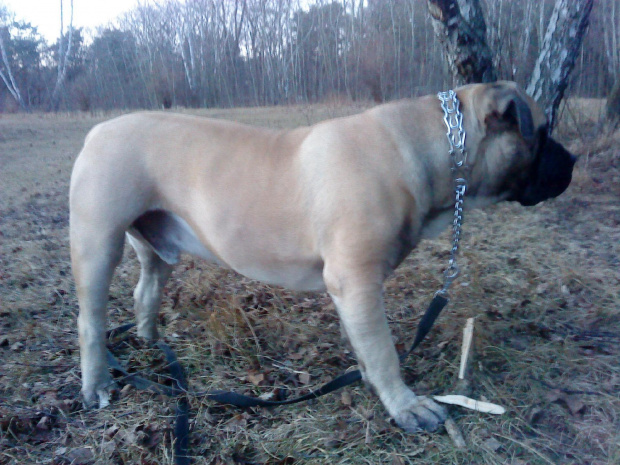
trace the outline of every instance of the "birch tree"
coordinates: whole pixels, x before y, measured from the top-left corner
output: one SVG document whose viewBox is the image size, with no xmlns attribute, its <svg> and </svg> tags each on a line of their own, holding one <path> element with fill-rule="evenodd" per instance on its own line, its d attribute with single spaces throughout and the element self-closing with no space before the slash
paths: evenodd
<svg viewBox="0 0 620 465">
<path fill-rule="evenodd" d="M 543 40 L 541 50 L 534 66 L 526 91 L 542 105 L 548 117 L 551 131 L 555 124 L 557 110 L 562 99 L 586 33 L 594 0 L 556 0 Z M 449 64 L 456 84 L 475 82 L 489 82 L 497 79 L 497 73 L 492 60 L 492 53 L 486 42 L 486 28 L 479 0 L 428 0 L 428 6 L 438 40 L 444 45 L 444 54 Z"/>
<path fill-rule="evenodd" d="M 9 24 L 11 21 L 10 14 L 4 5 L 0 5 L 0 54 L 3 66 L 0 66 L 0 77 L 11 95 L 16 101 L 22 109 L 26 109 L 26 105 L 14 76 L 12 69 L 12 63 L 8 56 L 6 43 L 10 38 Z"/>
<path fill-rule="evenodd" d="M 620 7 L 617 0 L 606 0 L 604 6 L 606 14 L 605 17 L 607 21 L 604 33 L 605 50 L 608 62 L 608 72 L 613 78 L 615 83 L 607 95 L 606 112 L 608 120 L 614 123 L 620 122 Z"/>
<path fill-rule="evenodd" d="M 60 94 L 66 79 L 67 71 L 71 56 L 71 52 L 73 41 L 73 15 L 74 11 L 73 4 L 73 0 L 70 0 L 70 17 L 67 35 L 66 36 L 66 45 L 64 42 L 65 35 L 64 24 L 64 15 L 63 0 L 60 0 L 60 34 L 58 44 L 58 63 L 57 76 L 53 92 L 51 98 L 51 105 L 53 110 L 58 110 L 60 99 Z"/>
<path fill-rule="evenodd" d="M 557 0 L 547 27 L 541 50 L 526 90 L 529 94 L 543 106 L 550 123 L 550 129 L 554 127 L 556 120 L 556 113 L 569 81 L 569 76 L 573 68 L 589 24 L 589 18 L 593 5 L 593 0 Z"/>
<path fill-rule="evenodd" d="M 493 56 L 486 40 L 486 25 L 479 0 L 428 0 L 428 8 L 433 21 L 433 27 L 438 40 L 443 46 L 444 54 L 456 85 L 478 82 L 491 82 L 497 80 L 497 74 L 493 61 Z"/>
</svg>

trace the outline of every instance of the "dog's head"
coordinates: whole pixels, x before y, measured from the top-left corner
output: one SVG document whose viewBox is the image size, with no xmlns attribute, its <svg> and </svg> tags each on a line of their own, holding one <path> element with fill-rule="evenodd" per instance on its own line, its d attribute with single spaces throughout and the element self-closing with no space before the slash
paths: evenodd
<svg viewBox="0 0 620 465">
<path fill-rule="evenodd" d="M 560 144 L 548 136 L 548 124 L 544 112 L 526 93 L 513 82 L 499 82 L 477 86 L 473 93 L 473 103 L 482 135 L 474 167 L 481 177 L 487 177 L 481 181 L 481 195 L 495 196 L 518 202 L 527 207 L 559 195 L 566 190 L 571 181 L 573 168 L 576 158 Z"/>
</svg>

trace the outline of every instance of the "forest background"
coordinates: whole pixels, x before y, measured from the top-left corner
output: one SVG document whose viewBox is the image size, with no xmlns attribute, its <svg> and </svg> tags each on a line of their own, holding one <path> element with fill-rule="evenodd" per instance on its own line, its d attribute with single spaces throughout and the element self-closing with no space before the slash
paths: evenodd
<svg viewBox="0 0 620 465">
<path fill-rule="evenodd" d="M 373 100 L 377 102 L 425 94 L 453 85 L 425 0 L 238 0 L 162 0 L 141 4 L 93 33 L 72 26 L 70 11 L 65 6 L 63 34 L 56 43 L 48 43 L 35 26 L 21 20 L 0 4 L 0 40 L 3 51 L 0 69 L 4 82 L 0 89 L 0 111 L 33 110 L 74 110 L 91 111 L 117 109 L 188 107 L 198 108 L 271 105 L 339 100 L 348 101 Z M 542 45 L 555 0 L 481 0 L 487 26 L 487 39 L 499 78 L 514 80 L 526 86 Z M 618 0 L 598 0 L 590 17 L 590 26 L 571 78 L 569 96 L 604 98 L 620 78 L 620 6 Z"/>
</svg>

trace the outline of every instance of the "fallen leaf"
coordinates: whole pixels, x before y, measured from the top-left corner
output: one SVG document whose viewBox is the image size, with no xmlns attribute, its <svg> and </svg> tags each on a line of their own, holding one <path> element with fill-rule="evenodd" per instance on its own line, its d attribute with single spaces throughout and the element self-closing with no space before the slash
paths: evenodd
<svg viewBox="0 0 620 465">
<path fill-rule="evenodd" d="M 545 395 L 545 397 L 548 402 L 555 402 L 562 398 L 563 393 L 558 389 L 554 389 L 550 391 L 548 391 Z"/>
<path fill-rule="evenodd" d="M 303 373 L 299 374 L 299 381 L 303 384 L 309 384 L 310 382 L 310 374 L 308 373 Z"/>
<path fill-rule="evenodd" d="M 487 449 L 493 451 L 497 451 L 502 445 L 497 439 L 493 438 L 489 438 L 482 443 L 482 446 Z"/>
<path fill-rule="evenodd" d="M 39 402 L 43 404 L 50 404 L 55 405 L 59 403 L 58 395 L 58 391 L 56 390 L 47 390 L 42 393 L 39 398 Z"/>
<path fill-rule="evenodd" d="M 578 397 L 570 395 L 565 394 L 562 399 L 568 407 L 572 415 L 576 415 L 582 411 L 585 407 L 585 405 Z"/>
<path fill-rule="evenodd" d="M 128 396 L 131 392 L 135 390 L 135 388 L 134 386 L 130 384 L 127 384 L 121 389 L 120 394 L 121 398 L 124 398 Z"/>
<path fill-rule="evenodd" d="M 45 416 L 43 416 L 39 421 L 35 427 L 39 430 L 46 431 L 50 430 L 51 425 L 51 421 L 49 417 Z"/>
<path fill-rule="evenodd" d="M 333 437 L 323 438 L 323 446 L 328 449 L 332 449 L 339 446 L 340 442 L 337 438 Z"/>
<path fill-rule="evenodd" d="M 288 358 L 292 360 L 299 360 L 303 359 L 304 355 L 307 351 L 307 347 L 303 347 L 297 352 L 289 355 Z"/>
<path fill-rule="evenodd" d="M 527 415 L 528 422 L 531 424 L 536 424 L 542 417 L 544 413 L 544 409 L 537 407 L 535 407 L 531 409 Z"/>
<path fill-rule="evenodd" d="M 67 458 L 71 461 L 72 465 L 84 465 L 92 463 L 94 459 L 94 456 L 90 448 L 82 447 L 84 448 L 80 448 L 74 449 L 67 454 Z"/>
<path fill-rule="evenodd" d="M 558 389 L 555 389 L 548 392 L 545 396 L 548 402 L 556 402 L 560 401 L 564 403 L 568 408 L 572 415 L 576 415 L 582 411 L 585 407 L 585 404 L 576 396 L 567 394 L 563 392 Z"/>
<path fill-rule="evenodd" d="M 102 455 L 109 457 L 113 454 L 116 449 L 116 444 L 114 441 L 110 440 L 108 441 L 104 441 L 100 444 L 100 448 Z"/>
<path fill-rule="evenodd" d="M 260 399 L 268 401 L 271 400 L 275 400 L 276 398 L 276 396 L 277 390 L 273 390 L 275 391 L 267 392 L 263 393 L 258 396 Z"/>
<path fill-rule="evenodd" d="M 261 373 L 257 374 L 249 374 L 247 377 L 248 381 L 257 386 L 265 380 L 265 375 Z"/>
<path fill-rule="evenodd" d="M 125 430 L 121 430 L 114 436 L 114 440 L 120 443 L 123 443 L 127 445 L 134 445 L 138 443 L 138 436 L 135 431 Z"/>
<path fill-rule="evenodd" d="M 118 425 L 113 425 L 106 429 L 104 433 L 104 437 L 110 439 L 114 437 L 119 430 L 120 429 Z"/>
<path fill-rule="evenodd" d="M 224 425 L 222 429 L 229 432 L 237 432 L 245 430 L 247 426 L 247 419 L 248 415 L 245 413 L 236 415 L 232 418 Z"/>
<path fill-rule="evenodd" d="M 81 402 L 77 399 L 67 399 L 57 400 L 54 405 L 60 410 L 65 413 L 70 413 L 75 411 L 81 408 Z"/>
<path fill-rule="evenodd" d="M 20 352 L 23 350 L 24 346 L 25 345 L 21 342 L 17 342 L 12 345 L 11 345 L 10 349 L 15 352 Z"/>
<path fill-rule="evenodd" d="M 351 406 L 352 404 L 352 399 L 351 394 L 347 391 L 343 391 L 341 395 L 341 401 L 343 405 L 347 406 Z"/>
</svg>

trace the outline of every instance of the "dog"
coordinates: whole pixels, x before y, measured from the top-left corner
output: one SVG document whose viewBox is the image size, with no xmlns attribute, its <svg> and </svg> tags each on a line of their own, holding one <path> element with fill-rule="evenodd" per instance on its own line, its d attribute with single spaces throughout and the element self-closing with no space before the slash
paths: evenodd
<svg viewBox="0 0 620 465">
<path fill-rule="evenodd" d="M 70 194 L 70 234 L 72 263 L 80 309 L 78 322 L 84 405 L 106 407 L 112 382 L 106 359 L 105 336 L 107 321 L 106 306 L 112 273 L 122 257 L 125 237 L 136 251 L 142 270 L 134 295 L 138 335 L 152 341 L 158 337 L 156 322 L 164 285 L 181 254 L 190 254 L 232 269 L 249 278 L 297 290 L 326 290 L 334 301 L 343 329 L 355 352 L 365 382 L 376 392 L 391 417 L 406 431 L 436 430 L 446 417 L 445 410 L 429 398 L 415 395 L 401 379 L 398 357 L 390 335 L 382 302 L 383 282 L 422 238 L 435 236 L 451 223 L 454 209 L 454 184 L 442 108 L 436 95 L 382 104 L 362 113 L 291 130 L 269 130 L 221 120 L 159 112 L 137 112 L 99 124 L 88 134 L 72 171 Z M 514 82 L 467 85 L 455 90 L 461 105 L 469 164 L 466 208 L 478 208 L 504 200 L 533 205 L 561 194 L 570 184 L 575 157 L 548 136 L 548 124 L 542 109 Z"/>
</svg>

